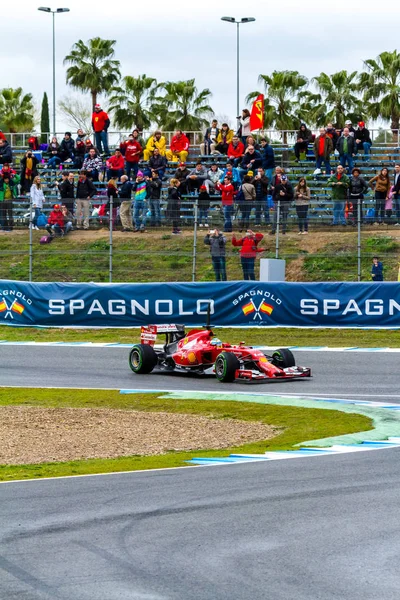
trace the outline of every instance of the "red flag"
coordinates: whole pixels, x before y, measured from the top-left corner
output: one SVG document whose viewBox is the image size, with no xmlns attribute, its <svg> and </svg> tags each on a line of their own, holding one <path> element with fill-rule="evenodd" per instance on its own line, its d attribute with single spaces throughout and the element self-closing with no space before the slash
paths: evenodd
<svg viewBox="0 0 400 600">
<path fill-rule="evenodd" d="M 250 131 L 258 130 L 263 128 L 264 120 L 264 95 L 259 94 L 253 104 L 251 112 L 250 121 Z"/>
</svg>

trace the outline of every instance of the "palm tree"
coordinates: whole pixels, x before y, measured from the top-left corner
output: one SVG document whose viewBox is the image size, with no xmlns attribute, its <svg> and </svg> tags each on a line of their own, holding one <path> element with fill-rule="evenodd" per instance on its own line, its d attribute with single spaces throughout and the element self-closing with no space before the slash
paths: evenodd
<svg viewBox="0 0 400 600">
<path fill-rule="evenodd" d="M 399 129 L 400 117 L 400 55 L 396 49 L 392 52 L 382 52 L 375 60 L 371 59 L 364 61 L 367 72 L 360 73 L 359 82 L 359 87 L 364 93 L 364 101 L 368 103 L 368 111 L 371 117 L 375 119 L 379 118 L 390 120 L 392 132 L 396 135 Z"/>
<path fill-rule="evenodd" d="M 0 92 L 0 122 L 2 129 L 11 133 L 30 131 L 33 129 L 35 120 L 34 113 L 33 96 L 29 93 L 24 95 L 22 88 L 20 87 L 15 89 L 11 88 L 3 88 Z"/>
<path fill-rule="evenodd" d="M 264 127 L 267 129 L 273 126 L 280 130 L 283 130 L 283 142 L 287 145 L 287 130 L 297 129 L 305 115 L 304 111 L 306 95 L 306 88 L 308 84 L 308 79 L 296 71 L 274 71 L 270 76 L 261 74 L 258 79 L 259 84 L 263 84 L 265 97 L 264 108 Z M 248 103 L 254 100 L 260 92 L 256 91 L 249 94 L 246 98 L 246 102 Z"/>
<path fill-rule="evenodd" d="M 141 131 L 146 128 L 150 127 L 152 121 L 154 120 L 151 105 L 157 84 L 156 79 L 147 76 L 143 74 L 136 78 L 131 76 L 124 77 L 120 86 L 112 88 L 111 93 L 109 110 L 114 112 L 114 118 L 116 125 L 128 129 L 134 125 Z"/>
<path fill-rule="evenodd" d="M 90 39 L 86 44 L 81 40 L 74 44 L 70 53 L 64 60 L 64 64 L 69 64 L 66 74 L 66 80 L 69 85 L 83 92 L 90 91 L 92 98 L 92 107 L 93 111 L 96 103 L 98 94 L 109 92 L 112 87 L 118 83 L 120 77 L 120 73 L 119 69 L 120 65 L 119 61 L 113 59 L 115 52 L 114 47 L 116 40 L 105 40 L 97 37 Z"/>
<path fill-rule="evenodd" d="M 161 91 L 162 95 L 155 96 L 153 108 L 154 113 L 157 117 L 160 126 L 167 130 L 181 129 L 184 131 L 196 131 L 208 124 L 210 119 L 214 114 L 213 110 L 208 103 L 212 93 L 206 88 L 199 93 L 195 85 L 195 79 L 175 82 L 166 82 L 162 83 L 157 86 L 157 91 Z"/>
<path fill-rule="evenodd" d="M 366 111 L 358 95 L 357 72 L 348 73 L 345 69 L 331 75 L 321 72 L 319 76 L 313 78 L 312 81 L 316 86 L 319 93 L 315 94 L 310 94 L 308 100 L 311 106 L 311 117 L 317 126 L 322 126 L 329 122 L 333 123 L 339 128 L 343 128 L 346 119 L 356 122 L 364 119 L 366 115 Z"/>
</svg>

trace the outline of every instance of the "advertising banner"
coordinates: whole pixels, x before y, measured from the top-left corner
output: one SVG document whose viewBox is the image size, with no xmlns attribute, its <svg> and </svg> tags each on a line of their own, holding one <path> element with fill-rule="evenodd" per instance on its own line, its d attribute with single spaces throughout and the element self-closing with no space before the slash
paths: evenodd
<svg viewBox="0 0 400 600">
<path fill-rule="evenodd" d="M 393 328 L 400 327 L 400 283 L 279 283 L 245 281 L 212 283 L 151 283 L 117 284 L 73 283 L 32 283 L 2 280 L 0 284 L 0 323 L 13 326 L 76 327 L 135 327 L 147 324 L 180 323 L 192 326 L 200 326 L 205 324 L 209 306 L 212 326 L 238 326 L 345 327 L 380 327 Z"/>
</svg>

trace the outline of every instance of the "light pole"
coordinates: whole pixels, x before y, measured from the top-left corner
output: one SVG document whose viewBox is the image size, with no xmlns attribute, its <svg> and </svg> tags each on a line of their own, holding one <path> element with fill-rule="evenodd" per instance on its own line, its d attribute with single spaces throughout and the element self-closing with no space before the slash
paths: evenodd
<svg viewBox="0 0 400 600">
<path fill-rule="evenodd" d="M 237 20 L 233 17 L 228 17 L 226 16 L 221 18 L 221 20 L 231 23 L 236 23 L 237 27 L 237 116 L 239 116 L 240 104 L 239 106 L 240 83 L 239 57 L 239 25 L 245 23 L 254 22 L 256 19 L 252 17 L 247 17 Z"/>
<path fill-rule="evenodd" d="M 52 14 L 52 21 L 53 43 L 53 135 L 57 134 L 56 133 L 56 109 L 55 88 L 55 14 L 68 12 L 71 10 L 68 8 L 59 8 L 52 10 L 48 7 L 39 7 L 38 10 L 44 12 Z"/>
</svg>

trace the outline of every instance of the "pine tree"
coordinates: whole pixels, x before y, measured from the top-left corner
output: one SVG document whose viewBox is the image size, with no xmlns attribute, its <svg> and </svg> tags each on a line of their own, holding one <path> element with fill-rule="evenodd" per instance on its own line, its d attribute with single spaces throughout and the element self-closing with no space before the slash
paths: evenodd
<svg viewBox="0 0 400 600">
<path fill-rule="evenodd" d="M 41 114 L 41 143 L 48 143 L 47 135 L 45 135 L 50 133 L 50 122 L 49 109 L 47 93 L 44 92 L 42 103 Z"/>
</svg>

